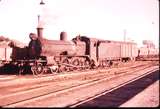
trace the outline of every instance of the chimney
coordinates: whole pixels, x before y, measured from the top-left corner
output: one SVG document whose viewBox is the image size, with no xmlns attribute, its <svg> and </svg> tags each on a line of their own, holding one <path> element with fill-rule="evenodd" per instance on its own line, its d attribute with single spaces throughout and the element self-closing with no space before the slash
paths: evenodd
<svg viewBox="0 0 160 109">
<path fill-rule="evenodd" d="M 43 28 L 41 27 L 37 27 L 37 32 L 38 38 L 43 38 Z"/>
<path fill-rule="evenodd" d="M 42 25 L 40 21 L 40 15 L 38 15 L 38 23 L 37 32 L 38 38 L 43 38 L 43 29 Z"/>
</svg>

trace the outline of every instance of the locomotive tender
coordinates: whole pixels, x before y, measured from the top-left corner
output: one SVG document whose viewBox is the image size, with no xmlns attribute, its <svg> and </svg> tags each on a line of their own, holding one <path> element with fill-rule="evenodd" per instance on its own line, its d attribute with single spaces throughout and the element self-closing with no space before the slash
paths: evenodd
<svg viewBox="0 0 160 109">
<path fill-rule="evenodd" d="M 60 40 L 49 40 L 44 38 L 43 35 L 43 28 L 37 28 L 37 35 L 33 33 L 30 34 L 30 37 L 31 41 L 30 41 L 28 46 L 23 48 L 16 47 L 13 43 L 9 43 L 12 49 L 11 57 L 10 61 L 6 61 L 8 62 L 16 65 L 20 68 L 20 72 L 24 71 L 25 66 L 29 66 L 30 67 L 33 74 L 38 75 L 36 74 L 41 74 L 47 70 L 51 70 L 52 72 L 71 71 L 69 70 L 82 69 L 100 67 L 106 67 L 111 65 L 115 61 L 120 61 L 135 60 L 136 57 L 139 56 L 139 52 L 136 43 L 130 42 L 113 41 L 107 40 L 101 40 L 84 36 L 78 36 L 74 38 L 70 41 L 67 40 L 67 33 L 65 32 L 61 32 L 60 36 Z"/>
</svg>

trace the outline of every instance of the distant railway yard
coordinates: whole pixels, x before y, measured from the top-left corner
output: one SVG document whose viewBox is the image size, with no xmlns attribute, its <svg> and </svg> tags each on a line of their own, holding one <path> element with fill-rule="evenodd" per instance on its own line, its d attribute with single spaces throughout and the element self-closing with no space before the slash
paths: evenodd
<svg viewBox="0 0 160 109">
<path fill-rule="evenodd" d="M 0 68 L 0 106 L 3 107 L 155 107 L 159 106 L 159 61 L 136 61 L 124 62 L 117 64 L 119 65 L 114 65 L 110 67 L 93 69 L 89 69 L 78 71 L 78 70 L 66 72 L 66 71 L 58 73 L 46 74 L 35 76 L 31 74 L 23 74 L 19 75 L 18 73 L 13 72 L 5 73 Z"/>
</svg>

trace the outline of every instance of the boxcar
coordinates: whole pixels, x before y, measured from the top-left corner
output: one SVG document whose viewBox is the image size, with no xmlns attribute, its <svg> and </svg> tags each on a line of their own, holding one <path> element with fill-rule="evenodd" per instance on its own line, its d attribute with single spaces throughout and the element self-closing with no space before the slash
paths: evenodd
<svg viewBox="0 0 160 109">
<path fill-rule="evenodd" d="M 2 46 L 4 47 L 0 46 L 0 66 L 1 66 L 11 61 L 12 49 L 12 48 L 5 46 L 7 47 Z"/>
<path fill-rule="evenodd" d="M 100 61 L 101 59 L 110 60 L 134 60 L 138 53 L 137 48 L 137 47 L 136 43 L 128 42 L 112 41 L 106 40 L 108 41 L 101 41 L 103 42 L 99 44 L 99 51 L 98 49 L 99 53 L 98 51 L 99 54 L 98 54 Z"/>
<path fill-rule="evenodd" d="M 8 47 L 3 48 L 5 47 L 0 47 L 0 60 L 4 60 L 8 61 L 11 60 L 12 48 Z"/>
</svg>

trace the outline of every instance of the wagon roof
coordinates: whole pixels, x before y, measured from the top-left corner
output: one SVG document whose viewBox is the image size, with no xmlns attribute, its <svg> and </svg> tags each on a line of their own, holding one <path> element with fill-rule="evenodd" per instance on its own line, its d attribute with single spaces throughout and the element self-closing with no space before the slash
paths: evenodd
<svg viewBox="0 0 160 109">
<path fill-rule="evenodd" d="M 91 41 L 95 41 L 93 42 L 98 41 L 100 41 L 110 43 L 119 43 L 124 44 L 122 43 L 129 44 L 137 44 L 134 42 L 129 42 L 119 41 L 107 40 L 100 39 L 87 37 L 88 36 L 82 36 L 80 37 L 87 38 Z"/>
<path fill-rule="evenodd" d="M 122 43 L 129 44 L 137 44 L 134 42 L 129 42 L 119 41 L 107 40 L 102 40 L 108 42 L 119 43 L 124 44 Z"/>
</svg>

